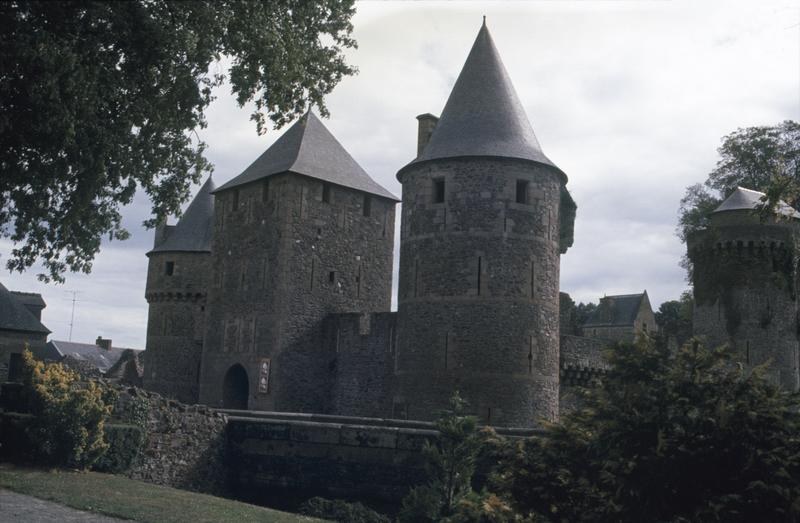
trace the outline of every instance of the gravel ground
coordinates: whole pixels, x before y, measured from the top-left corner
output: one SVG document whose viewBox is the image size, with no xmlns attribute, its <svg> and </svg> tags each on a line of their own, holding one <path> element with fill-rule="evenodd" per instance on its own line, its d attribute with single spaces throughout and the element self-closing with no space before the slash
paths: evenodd
<svg viewBox="0 0 800 523">
<path fill-rule="evenodd" d="M 107 523 L 129 521 L 78 510 L 30 496 L 16 493 L 0 488 L 0 522 L 64 523 Z"/>
</svg>

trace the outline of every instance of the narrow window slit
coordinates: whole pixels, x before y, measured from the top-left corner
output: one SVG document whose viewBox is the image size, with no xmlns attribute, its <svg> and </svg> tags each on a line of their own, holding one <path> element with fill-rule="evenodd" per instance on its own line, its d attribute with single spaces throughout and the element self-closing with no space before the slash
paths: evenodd
<svg viewBox="0 0 800 523">
<path fill-rule="evenodd" d="M 449 333 L 445 333 L 444 346 L 444 369 L 447 370 L 448 368 L 448 362 L 449 340 Z"/>
<path fill-rule="evenodd" d="M 482 257 L 478 257 L 477 283 L 477 295 L 480 296 L 481 294 L 481 286 L 482 280 L 481 282 L 482 264 Z"/>
<path fill-rule="evenodd" d="M 529 343 L 528 364 L 528 368 L 529 374 L 532 374 L 533 351 L 533 336 L 529 336 Z"/>
<path fill-rule="evenodd" d="M 530 296 L 532 299 L 535 295 L 535 260 L 531 259 L 530 280 Z"/>
</svg>

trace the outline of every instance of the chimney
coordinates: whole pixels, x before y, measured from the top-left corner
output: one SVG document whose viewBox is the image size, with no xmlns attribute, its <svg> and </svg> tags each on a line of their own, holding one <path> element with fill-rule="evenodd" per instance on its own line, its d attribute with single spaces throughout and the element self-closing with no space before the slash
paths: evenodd
<svg viewBox="0 0 800 523">
<path fill-rule="evenodd" d="M 417 158 L 421 155 L 428 143 L 439 120 L 439 118 L 429 113 L 425 113 L 417 116 L 418 124 L 418 137 Z"/>
<path fill-rule="evenodd" d="M 99 347 L 106 350 L 110 350 L 112 346 L 112 340 L 110 339 L 105 339 L 100 336 L 98 336 L 95 343 Z"/>
</svg>

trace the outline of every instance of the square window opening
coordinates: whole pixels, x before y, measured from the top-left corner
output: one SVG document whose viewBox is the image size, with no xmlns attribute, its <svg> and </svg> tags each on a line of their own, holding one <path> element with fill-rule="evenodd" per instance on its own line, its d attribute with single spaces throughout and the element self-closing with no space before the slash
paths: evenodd
<svg viewBox="0 0 800 523">
<path fill-rule="evenodd" d="M 233 211 L 237 211 L 239 207 L 240 193 L 239 189 L 235 189 L 233 193 L 232 208 Z"/>
<path fill-rule="evenodd" d="M 262 183 L 262 202 L 268 202 L 269 198 L 270 189 L 269 185 L 269 179 L 265 179 Z"/>
<path fill-rule="evenodd" d="M 322 190 L 322 202 L 325 203 L 330 203 L 331 195 L 331 185 L 328 183 L 323 183 Z"/>
<path fill-rule="evenodd" d="M 368 195 L 364 195 L 363 204 L 362 208 L 363 216 L 367 217 L 371 216 L 371 197 Z"/>
<path fill-rule="evenodd" d="M 516 202 L 522 204 L 528 204 L 528 192 L 529 182 L 526 180 L 517 180 L 516 187 Z"/>
<path fill-rule="evenodd" d="M 433 182 L 434 187 L 433 194 L 434 200 L 433 198 L 434 203 L 444 203 L 445 199 L 445 179 L 435 179 Z"/>
</svg>

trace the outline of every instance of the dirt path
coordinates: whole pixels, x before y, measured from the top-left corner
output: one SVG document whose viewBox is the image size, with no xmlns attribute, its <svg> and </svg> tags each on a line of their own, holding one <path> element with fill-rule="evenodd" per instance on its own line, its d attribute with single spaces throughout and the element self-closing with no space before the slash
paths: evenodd
<svg viewBox="0 0 800 523">
<path fill-rule="evenodd" d="M 78 510 L 30 496 L 20 494 L 0 488 L 0 521 L 34 523 L 109 523 L 129 521 Z"/>
</svg>

